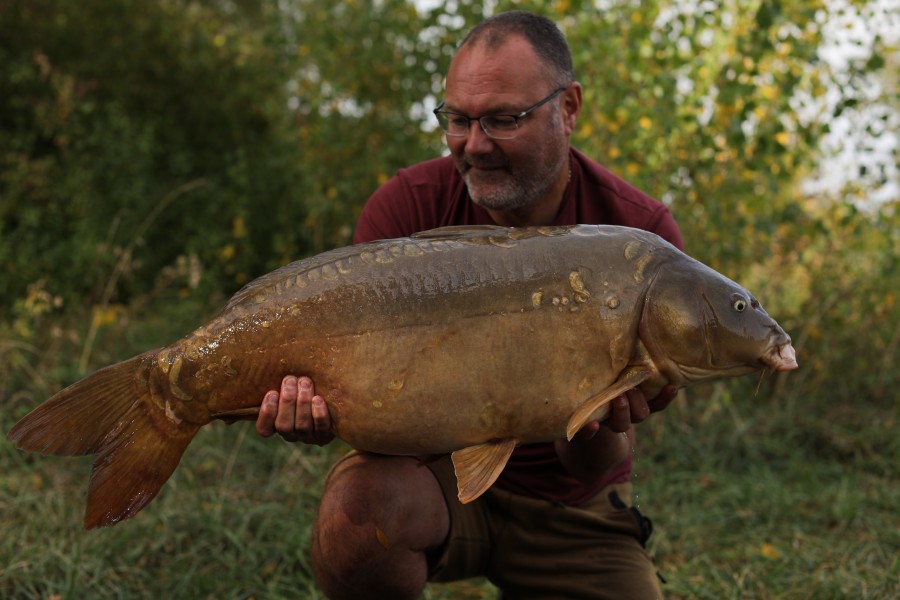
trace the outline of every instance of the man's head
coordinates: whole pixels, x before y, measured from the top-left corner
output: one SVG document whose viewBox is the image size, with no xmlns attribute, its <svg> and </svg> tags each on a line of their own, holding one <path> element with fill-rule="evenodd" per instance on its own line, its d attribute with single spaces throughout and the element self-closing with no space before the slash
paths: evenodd
<svg viewBox="0 0 900 600">
<path fill-rule="evenodd" d="M 498 15 L 477 25 L 461 43 L 448 71 L 445 110 L 466 117 L 518 115 L 548 97 L 552 98 L 521 117 L 511 131 L 483 131 L 481 122 L 475 121 L 465 131 L 465 119 L 455 118 L 463 124 L 462 135 L 447 135 L 447 141 L 456 165 L 465 180 L 472 200 L 489 210 L 494 218 L 505 224 L 526 225 L 553 221 L 568 180 L 568 145 L 581 105 L 581 88 L 574 78 L 570 51 L 564 37 L 553 22 L 533 14 L 515 11 Z"/>
<path fill-rule="evenodd" d="M 487 49 L 497 50 L 512 36 L 519 36 L 525 38 L 547 71 L 546 75 L 549 80 L 554 80 L 557 86 L 564 86 L 576 80 L 571 53 L 566 39 L 555 23 L 544 17 L 523 11 L 508 11 L 487 19 L 474 27 L 460 43 L 460 49 L 468 45 L 483 44 Z"/>
</svg>

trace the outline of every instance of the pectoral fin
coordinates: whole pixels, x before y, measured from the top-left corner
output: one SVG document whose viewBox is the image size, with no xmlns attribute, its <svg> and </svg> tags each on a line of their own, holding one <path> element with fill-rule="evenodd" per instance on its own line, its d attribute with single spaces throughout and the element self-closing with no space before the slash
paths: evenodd
<svg viewBox="0 0 900 600">
<path fill-rule="evenodd" d="M 451 453 L 458 484 L 458 498 L 464 504 L 476 499 L 492 485 L 504 468 L 517 443 L 514 439 L 493 441 L 465 448 Z"/>
<path fill-rule="evenodd" d="M 652 371 L 645 367 L 634 367 L 625 370 L 613 384 L 596 395 L 590 398 L 577 408 L 570 418 L 567 428 L 567 438 L 570 442 L 575 434 L 590 421 L 606 415 L 594 414 L 600 409 L 606 406 L 609 402 L 623 393 L 638 386 L 652 375 Z"/>
</svg>

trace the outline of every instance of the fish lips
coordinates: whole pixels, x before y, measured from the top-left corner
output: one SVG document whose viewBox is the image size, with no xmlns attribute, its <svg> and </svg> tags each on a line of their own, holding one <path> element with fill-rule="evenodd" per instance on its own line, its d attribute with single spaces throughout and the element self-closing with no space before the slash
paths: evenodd
<svg viewBox="0 0 900 600">
<path fill-rule="evenodd" d="M 768 367 L 771 372 L 786 371 L 797 369 L 799 365 L 796 359 L 796 352 L 789 339 L 788 341 L 782 344 L 773 345 L 759 360 Z"/>
</svg>

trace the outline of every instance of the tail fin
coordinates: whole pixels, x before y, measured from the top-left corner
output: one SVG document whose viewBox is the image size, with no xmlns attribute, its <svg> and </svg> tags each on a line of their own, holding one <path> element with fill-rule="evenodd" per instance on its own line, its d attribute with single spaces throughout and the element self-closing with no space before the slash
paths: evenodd
<svg viewBox="0 0 900 600">
<path fill-rule="evenodd" d="M 89 489 L 85 523 L 87 529 L 110 525 L 133 516 L 154 498 L 176 467 L 183 453 L 198 430 L 199 425 L 183 422 L 177 426 L 166 418 L 152 400 L 142 369 L 159 353 L 154 350 L 100 370 L 59 392 L 27 415 L 10 430 L 8 436 L 20 449 L 47 454 L 70 455 L 95 455 Z"/>
</svg>

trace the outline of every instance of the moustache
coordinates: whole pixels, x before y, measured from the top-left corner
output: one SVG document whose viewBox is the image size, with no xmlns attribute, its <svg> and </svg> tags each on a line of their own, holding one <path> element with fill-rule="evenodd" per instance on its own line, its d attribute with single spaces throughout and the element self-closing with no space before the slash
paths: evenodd
<svg viewBox="0 0 900 600">
<path fill-rule="evenodd" d="M 509 162 L 503 157 L 474 157 L 465 154 L 461 157 L 460 164 L 462 172 L 468 172 L 471 168 L 488 169 L 503 169 L 510 170 Z"/>
</svg>

